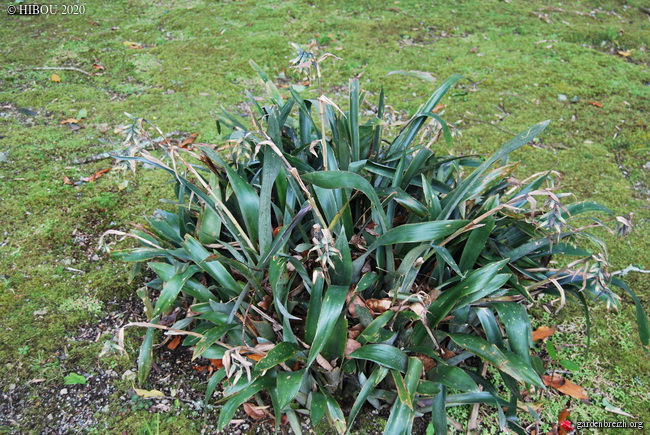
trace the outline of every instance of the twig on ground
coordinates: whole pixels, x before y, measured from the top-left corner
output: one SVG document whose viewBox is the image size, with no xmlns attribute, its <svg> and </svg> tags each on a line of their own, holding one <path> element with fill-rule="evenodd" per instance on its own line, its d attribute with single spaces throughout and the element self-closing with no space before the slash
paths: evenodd
<svg viewBox="0 0 650 435">
<path fill-rule="evenodd" d="M 487 121 L 485 121 L 473 118 L 470 118 L 463 115 L 460 115 L 460 117 L 469 121 L 477 122 L 486 124 L 491 126 L 501 131 L 509 134 L 513 136 L 516 136 L 516 134 L 508 130 L 502 128 L 498 126 Z"/>
<path fill-rule="evenodd" d="M 165 137 L 160 136 L 151 140 L 143 141 L 140 142 L 140 148 L 146 150 L 150 149 L 154 149 L 154 146 L 164 141 L 173 136 L 183 135 L 187 133 L 177 131 L 173 131 L 173 132 L 166 134 Z M 72 164 L 87 164 L 106 159 L 113 158 L 111 154 L 115 155 L 116 152 L 111 153 L 107 152 L 97 154 L 87 157 L 83 158 L 79 158 L 72 161 Z M 126 155 L 124 150 L 120 154 Z"/>
<path fill-rule="evenodd" d="M 612 275 L 619 275 L 624 276 L 628 274 L 630 272 L 635 272 L 647 274 L 650 274 L 650 270 L 644 270 L 632 265 L 628 265 L 625 269 L 612 273 Z"/>
<path fill-rule="evenodd" d="M 75 67 L 32 67 L 30 68 L 25 68 L 19 69 L 19 71 L 34 70 L 70 70 L 75 71 L 91 76 L 92 74 L 90 73 Z"/>
</svg>

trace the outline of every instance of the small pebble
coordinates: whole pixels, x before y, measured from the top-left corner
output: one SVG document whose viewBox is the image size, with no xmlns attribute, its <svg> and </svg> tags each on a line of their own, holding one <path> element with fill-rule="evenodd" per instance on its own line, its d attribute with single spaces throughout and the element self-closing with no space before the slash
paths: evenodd
<svg viewBox="0 0 650 435">
<path fill-rule="evenodd" d="M 60 395 L 67 395 L 68 393 L 68 392 L 67 388 L 63 388 L 60 392 Z"/>
</svg>

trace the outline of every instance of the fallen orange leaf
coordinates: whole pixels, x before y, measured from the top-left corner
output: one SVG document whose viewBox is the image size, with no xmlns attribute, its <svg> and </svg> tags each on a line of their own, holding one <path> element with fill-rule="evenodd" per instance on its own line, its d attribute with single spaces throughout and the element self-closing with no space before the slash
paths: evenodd
<svg viewBox="0 0 650 435">
<path fill-rule="evenodd" d="M 142 44 L 135 42 L 127 41 L 125 41 L 122 43 L 132 49 L 139 49 L 143 48 Z"/>
<path fill-rule="evenodd" d="M 588 399 L 587 393 L 585 389 L 580 386 L 573 383 L 565 379 L 561 375 L 554 374 L 553 376 L 549 376 L 543 375 L 542 379 L 545 385 L 549 386 L 559 391 L 564 394 L 580 400 L 584 400 Z"/>
<path fill-rule="evenodd" d="M 60 122 L 61 125 L 68 124 L 75 124 L 79 122 L 79 120 L 74 118 L 69 118 Z"/>
<path fill-rule="evenodd" d="M 533 341 L 543 340 L 544 339 L 554 334 L 557 330 L 557 328 L 555 327 L 540 326 L 539 328 L 532 333 L 532 337 Z"/>
<path fill-rule="evenodd" d="M 601 108 L 603 107 L 603 104 L 600 103 L 595 101 L 589 101 L 588 103 L 594 106 Z"/>
<path fill-rule="evenodd" d="M 193 133 L 195 134 L 192 134 L 184 140 L 183 141 L 180 145 L 181 148 L 185 148 L 188 145 L 192 144 L 198 135 L 198 133 Z"/>
<path fill-rule="evenodd" d="M 63 183 L 66 185 L 73 185 L 73 184 L 70 179 L 66 176 L 64 176 L 63 179 Z"/>
<path fill-rule="evenodd" d="M 174 337 L 168 345 L 168 349 L 173 350 L 177 348 L 181 341 L 181 337 L 182 336 L 178 335 Z"/>
<path fill-rule="evenodd" d="M 104 66 L 103 66 L 99 64 L 93 64 L 92 67 L 99 70 L 105 70 Z"/>
<path fill-rule="evenodd" d="M 259 361 L 264 358 L 265 355 L 254 354 L 252 353 L 245 355 L 250 359 L 251 359 L 255 361 Z"/>
<path fill-rule="evenodd" d="M 619 50 L 617 53 L 622 56 L 624 57 L 628 57 L 632 55 L 635 50 L 631 49 L 629 50 L 624 50 L 626 51 Z"/>
<path fill-rule="evenodd" d="M 100 170 L 87 179 L 88 182 L 93 182 L 97 180 L 99 178 L 103 176 L 103 174 L 104 174 L 112 169 L 112 167 L 111 167 Z"/>
<path fill-rule="evenodd" d="M 210 362 L 214 369 L 219 369 L 223 367 L 223 360 L 221 359 L 209 359 Z"/>
<path fill-rule="evenodd" d="M 445 105 L 439 104 L 435 106 L 432 112 L 435 113 L 436 113 L 441 110 L 445 108 L 447 106 Z"/>
<path fill-rule="evenodd" d="M 57 82 L 57 83 L 61 81 L 61 80 L 60 76 L 56 74 L 52 74 L 50 78 L 52 82 Z"/>
</svg>

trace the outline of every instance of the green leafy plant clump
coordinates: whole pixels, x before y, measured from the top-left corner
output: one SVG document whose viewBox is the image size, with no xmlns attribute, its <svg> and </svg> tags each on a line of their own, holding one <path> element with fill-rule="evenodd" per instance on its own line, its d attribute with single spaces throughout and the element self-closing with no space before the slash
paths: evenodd
<svg viewBox="0 0 650 435">
<path fill-rule="evenodd" d="M 134 273 L 146 264 L 158 277 L 139 290 L 149 319 L 139 358 L 139 382 L 145 382 L 152 364 L 155 330 L 184 337 L 182 344 L 193 348 L 193 356 L 219 360 L 222 365 L 207 382 L 206 401 L 221 387 L 218 430 L 225 429 L 239 407 L 253 398 L 272 404 L 277 426 L 284 415 L 295 432 L 300 433 L 300 420 L 308 415 L 314 426 L 325 417 L 340 434 L 348 432 L 363 406 L 391 407 L 385 434 L 410 433 L 414 418 L 431 412 L 431 428 L 438 434 L 447 433 L 447 407 L 480 403 L 494 407 L 501 427 L 524 433 L 517 412 L 523 389 L 543 388 L 544 363 L 532 353 L 532 329 L 526 306 L 545 294 L 584 305 L 587 316 L 590 300 L 617 306 L 616 286 L 635 299 L 642 345 L 648 346 L 648 321 L 634 293 L 620 280 L 608 274 L 605 245 L 587 230 L 606 225 L 587 214 L 596 211 L 619 223 L 619 232 L 627 232 L 627 221 L 594 202 L 563 203 L 568 196 L 557 192 L 557 176 L 550 171 L 519 182 L 513 175 L 516 165 L 508 163 L 508 154 L 525 145 L 545 129 L 548 120 L 525 130 L 487 158 L 439 154 L 442 140 L 450 146 L 454 130 L 435 112 L 441 100 L 461 77 L 456 75 L 445 81 L 407 123 L 391 122 L 382 91 L 371 119 L 361 119 L 360 106 L 367 98 L 356 79 L 349 81 L 349 101 L 346 112 L 321 92 L 316 99 L 306 99 L 293 88 L 284 96 L 254 62 L 270 96 L 267 106 L 250 96 L 250 118 L 246 121 L 224 111 L 217 122 L 229 145 L 226 154 L 213 145 L 196 144 L 192 147 L 165 146 L 163 158 L 141 150 L 141 155 L 122 159 L 150 164 L 169 172 L 176 182 L 176 211 L 160 211 L 130 234 L 142 247 L 112 252 L 115 258 L 135 263 Z M 320 64 L 325 58 L 301 50 L 297 67 L 317 72 L 320 87 Z M 485 373 L 499 373 L 499 380 Z"/>
</svg>

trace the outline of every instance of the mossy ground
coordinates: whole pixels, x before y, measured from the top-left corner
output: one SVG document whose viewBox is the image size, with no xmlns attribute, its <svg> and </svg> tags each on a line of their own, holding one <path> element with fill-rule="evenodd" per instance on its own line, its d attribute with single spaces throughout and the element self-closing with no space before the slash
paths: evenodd
<svg viewBox="0 0 650 435">
<path fill-rule="evenodd" d="M 260 90 L 248 60 L 253 59 L 272 75 L 298 76 L 289 70 L 290 42 L 304 43 L 315 38 L 323 49 L 343 58 L 326 65 L 326 90 L 334 93 L 353 76 L 361 76 L 365 88 L 376 93 L 383 84 L 392 107 L 412 113 L 433 88 L 431 84 L 399 76 L 385 77 L 391 69 L 429 71 L 441 79 L 458 72 L 469 78 L 447 97 L 445 118 L 463 132 L 452 152 L 492 152 L 511 137 L 495 126 L 514 132 L 545 119 L 553 120 L 535 147 L 521 149 L 512 157 L 521 160 L 520 176 L 550 169 L 562 172 L 565 188 L 581 200 L 599 200 L 618 214 L 635 213 L 636 232 L 624 241 L 605 235 L 615 269 L 632 264 L 650 268 L 650 171 L 643 166 L 650 160 L 650 132 L 646 124 L 650 106 L 649 46 L 650 16 L 642 10 L 643 1 L 580 1 L 570 2 L 520 1 L 400 2 L 362 1 L 164 1 L 120 0 L 111 2 L 87 1 L 84 15 L 18 16 L 1 15 L 0 117 L 0 328 L 0 388 L 4 391 L 42 375 L 49 384 L 63 384 L 63 376 L 84 367 L 112 364 L 125 369 L 133 364 L 137 339 L 128 342 L 132 360 L 96 358 L 102 344 L 72 340 L 80 325 L 100 319 L 111 301 L 128 299 L 135 289 L 127 283 L 128 269 L 95 251 L 99 236 L 107 229 L 127 230 L 131 221 L 139 222 L 172 193 L 161 173 L 141 169 L 137 176 L 112 172 L 77 189 L 62 183 L 64 175 L 75 181 L 107 166 L 107 161 L 73 166 L 72 160 L 119 148 L 120 138 L 112 129 L 129 121 L 122 112 L 147 117 L 165 131 L 199 132 L 201 142 L 219 142 L 213 115 L 223 106 L 233 108 L 245 99 L 244 89 Z M 592 404 L 570 401 L 575 420 L 624 419 L 603 409 L 603 398 L 642 421 L 650 422 L 650 362 L 639 347 L 631 301 L 624 296 L 620 313 L 594 310 L 591 359 L 585 360 L 571 348 L 562 349 L 563 356 L 579 363 L 582 368 L 572 379 L 590 389 Z M 146 411 L 134 409 L 131 414 L 107 413 L 101 417 L 104 429 L 147 432 L 153 417 Z M 561 324 L 573 332 L 552 338 L 559 344 L 584 343 L 575 308 L 554 317 L 538 310 L 536 324 Z M 73 356 L 62 370 L 42 371 L 43 364 L 29 363 L 35 358 L 64 351 Z M 198 432 L 200 424 L 189 421 L 184 426 L 161 415 L 160 433 Z M 648 275 L 628 275 L 627 280 L 647 307 L 650 299 Z M 541 414 L 547 425 L 566 404 L 566 397 L 547 397 Z M 88 114 L 76 132 L 58 122 L 75 116 L 83 108 Z M 3 429 L 39 432 L 43 427 L 24 421 Z M 89 76 L 72 70 L 34 70 L 46 66 L 68 66 L 102 74 Z M 75 309 L 79 299 L 97 301 L 93 309 Z M 37 387 L 23 406 L 36 406 Z M 130 49 L 125 40 L 143 45 L 141 49 Z M 117 188 L 122 179 L 130 180 L 126 190 Z M 61 77 L 60 83 L 49 79 L 54 72 Z"/>
</svg>

